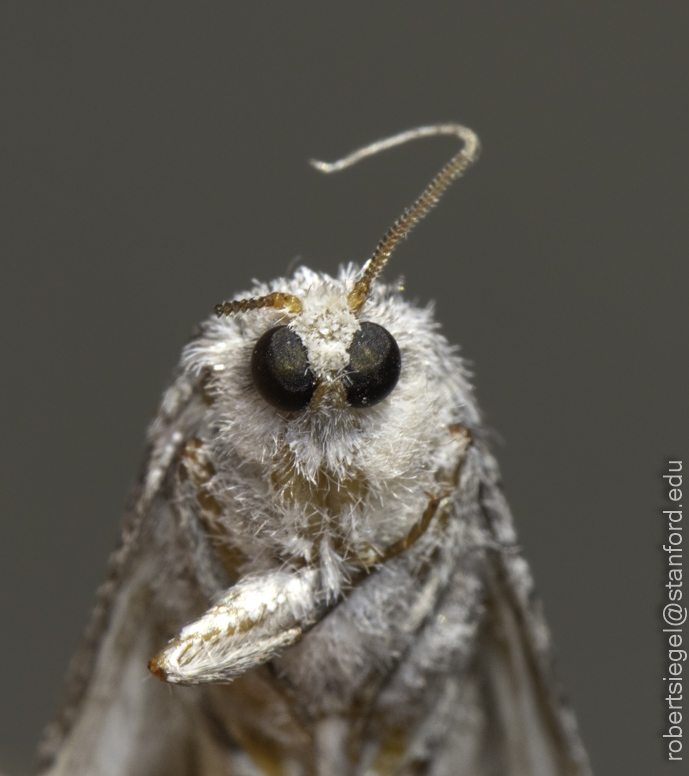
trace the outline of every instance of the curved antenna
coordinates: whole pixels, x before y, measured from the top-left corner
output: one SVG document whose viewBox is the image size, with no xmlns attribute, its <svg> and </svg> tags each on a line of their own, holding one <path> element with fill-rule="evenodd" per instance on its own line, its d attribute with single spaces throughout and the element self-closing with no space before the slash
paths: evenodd
<svg viewBox="0 0 689 776">
<path fill-rule="evenodd" d="M 351 166 L 365 158 L 409 141 L 425 137 L 441 135 L 454 135 L 463 141 L 463 147 L 440 171 L 422 193 L 402 214 L 393 224 L 378 245 L 374 253 L 365 265 L 358 281 L 348 295 L 349 306 L 355 312 L 359 310 L 368 296 L 371 286 L 382 270 L 396 246 L 441 198 L 447 188 L 477 160 L 480 153 L 480 142 L 473 131 L 459 124 L 450 123 L 419 127 L 373 143 L 355 151 L 337 161 L 330 163 L 312 160 L 310 164 L 323 173 L 336 172 Z"/>
</svg>

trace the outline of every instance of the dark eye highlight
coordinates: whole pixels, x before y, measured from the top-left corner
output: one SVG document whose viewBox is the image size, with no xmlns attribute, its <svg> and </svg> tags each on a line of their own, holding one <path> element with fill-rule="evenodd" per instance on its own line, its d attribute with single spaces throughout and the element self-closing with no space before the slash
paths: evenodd
<svg viewBox="0 0 689 776">
<path fill-rule="evenodd" d="M 287 411 L 295 411 L 303 409 L 308 405 L 314 393 L 315 381 L 309 365 L 306 349 L 298 335 L 287 326 L 283 325 L 266 331 L 259 339 L 255 345 L 251 360 L 251 371 L 254 385 L 263 398 L 270 404 L 280 410 Z"/>
<path fill-rule="evenodd" d="M 353 407 L 360 408 L 373 406 L 387 397 L 397 384 L 401 368 L 401 356 L 399 348 L 393 336 L 383 327 L 371 322 L 363 322 L 360 329 L 355 335 L 349 349 L 350 361 L 343 380 L 346 390 L 348 403 Z"/>
</svg>

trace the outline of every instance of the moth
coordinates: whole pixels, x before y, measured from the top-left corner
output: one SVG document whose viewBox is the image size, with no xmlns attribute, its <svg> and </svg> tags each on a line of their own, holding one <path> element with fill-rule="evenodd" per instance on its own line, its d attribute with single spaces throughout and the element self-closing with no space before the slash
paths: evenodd
<svg viewBox="0 0 689 776">
<path fill-rule="evenodd" d="M 114 552 L 80 649 L 71 665 L 64 704 L 40 746 L 39 773 L 62 776 L 584 776 L 591 771 L 574 720 L 553 672 L 550 638 L 516 535 L 462 359 L 439 331 L 431 312 L 404 301 L 400 287 L 377 279 L 397 244 L 477 158 L 481 147 L 474 132 L 458 124 L 416 128 L 360 149 L 334 164 L 315 163 L 323 172 L 337 171 L 392 146 L 428 136 L 455 135 L 462 147 L 390 229 L 361 271 L 351 264 L 332 277 L 304 268 L 217 306 L 183 350 L 180 364 L 150 427 L 144 465 L 128 501 L 120 545 Z"/>
</svg>

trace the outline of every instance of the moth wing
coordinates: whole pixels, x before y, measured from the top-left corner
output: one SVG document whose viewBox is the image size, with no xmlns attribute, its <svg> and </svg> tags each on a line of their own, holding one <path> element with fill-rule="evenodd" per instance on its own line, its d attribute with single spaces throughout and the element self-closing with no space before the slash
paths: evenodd
<svg viewBox="0 0 689 776">
<path fill-rule="evenodd" d="M 168 687 L 153 678 L 146 668 L 149 658 L 182 626 L 203 612 L 215 588 L 222 588 L 222 574 L 215 581 L 208 559 L 214 557 L 203 544 L 209 540 L 194 514 L 182 515 L 170 499 L 171 484 L 182 445 L 201 431 L 205 412 L 201 382 L 191 383 L 181 375 L 166 393 L 160 409 L 149 430 L 146 459 L 127 502 L 120 543 L 110 558 L 106 579 L 97 592 L 96 601 L 79 648 L 70 665 L 61 710 L 46 729 L 39 750 L 38 773 L 71 776 L 158 774 L 173 776 L 207 772 L 199 759 L 199 736 L 204 737 L 176 703 Z"/>
<path fill-rule="evenodd" d="M 466 773 L 475 774 L 503 773 L 516 776 L 590 776 L 590 766 L 578 732 L 575 718 L 564 697 L 556 676 L 550 635 L 527 563 L 515 546 L 515 536 L 509 509 L 496 483 L 497 476 L 489 461 L 489 478 L 481 487 L 480 503 L 487 527 L 498 549 L 488 549 L 485 558 L 486 591 L 484 616 L 477 638 L 473 676 L 475 702 L 481 706 L 473 716 L 484 720 L 480 760 L 483 765 Z"/>
</svg>

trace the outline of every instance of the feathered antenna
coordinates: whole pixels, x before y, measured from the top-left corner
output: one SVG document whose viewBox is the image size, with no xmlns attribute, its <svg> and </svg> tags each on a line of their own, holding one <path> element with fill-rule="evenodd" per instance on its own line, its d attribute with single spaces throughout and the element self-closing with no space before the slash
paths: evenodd
<svg viewBox="0 0 689 776">
<path fill-rule="evenodd" d="M 424 137 L 443 135 L 453 135 L 463 140 L 463 147 L 440 171 L 422 193 L 393 224 L 380 242 L 374 253 L 365 265 L 361 275 L 348 295 L 348 304 L 353 311 L 359 311 L 367 298 L 372 284 L 384 267 L 397 244 L 428 212 L 439 200 L 451 183 L 463 174 L 467 168 L 477 160 L 480 153 L 480 142 L 474 132 L 459 124 L 450 123 L 419 127 L 373 143 L 355 151 L 335 162 L 311 161 L 312 166 L 324 173 L 336 172 L 353 165 L 365 158 L 409 141 Z"/>
</svg>

